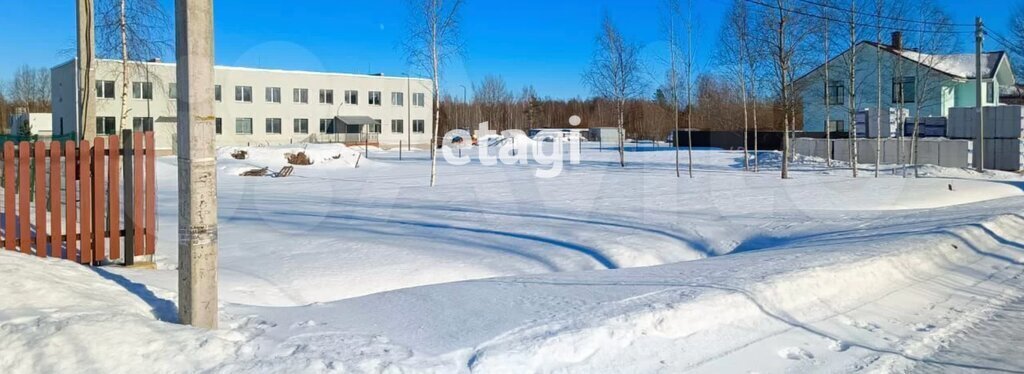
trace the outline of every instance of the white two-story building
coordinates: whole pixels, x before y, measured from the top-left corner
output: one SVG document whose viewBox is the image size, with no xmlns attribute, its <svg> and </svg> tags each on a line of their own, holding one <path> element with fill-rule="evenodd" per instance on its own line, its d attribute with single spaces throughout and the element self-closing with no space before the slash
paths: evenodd
<svg viewBox="0 0 1024 374">
<path fill-rule="evenodd" d="M 430 143 L 432 120 L 431 80 L 418 78 L 279 70 L 215 66 L 215 106 L 217 146 L 266 145 L 325 142 L 366 143 L 389 147 L 405 144 L 423 147 Z M 98 60 L 95 80 L 96 116 L 93 120 L 100 135 L 117 134 L 122 129 L 154 129 L 158 150 L 167 153 L 174 152 L 177 117 L 176 64 L 156 62 L 130 62 L 128 81 L 128 121 L 121 121 L 123 83 L 121 62 L 117 60 Z M 76 65 L 73 60 L 52 69 L 53 134 L 59 135 L 79 132 L 77 117 Z"/>
</svg>

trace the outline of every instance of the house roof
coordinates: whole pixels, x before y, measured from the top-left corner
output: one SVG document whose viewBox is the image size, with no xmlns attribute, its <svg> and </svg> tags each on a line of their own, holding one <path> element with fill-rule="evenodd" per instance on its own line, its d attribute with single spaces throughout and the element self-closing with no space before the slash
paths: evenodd
<svg viewBox="0 0 1024 374">
<path fill-rule="evenodd" d="M 976 74 L 975 57 L 974 53 L 964 54 L 928 54 L 906 49 L 898 50 L 889 45 L 866 41 L 861 41 L 855 47 L 865 44 L 871 46 L 916 63 L 920 63 L 935 71 L 946 75 L 952 78 L 967 79 L 974 79 Z M 998 71 L 999 64 L 1007 57 L 1005 51 L 995 51 L 982 53 L 982 73 L 983 79 L 993 79 Z M 796 80 L 801 80 L 812 74 L 823 66 L 822 64 Z M 828 60 L 830 65 L 839 56 Z M 840 55 L 846 54 L 850 49 L 846 49 Z"/>
</svg>

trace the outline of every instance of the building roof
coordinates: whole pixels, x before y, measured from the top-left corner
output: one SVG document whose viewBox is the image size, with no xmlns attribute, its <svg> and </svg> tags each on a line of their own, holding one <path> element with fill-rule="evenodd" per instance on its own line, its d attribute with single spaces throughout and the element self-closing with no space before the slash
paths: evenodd
<svg viewBox="0 0 1024 374">
<path fill-rule="evenodd" d="M 929 54 L 907 49 L 897 49 L 890 45 L 880 44 L 870 41 L 861 41 L 856 46 L 867 45 L 887 52 L 915 63 L 920 63 L 935 71 L 953 78 L 962 79 L 974 79 L 976 74 L 975 57 L 974 53 L 964 54 Z M 982 52 L 982 73 L 983 79 L 993 79 L 998 71 L 999 64 L 1008 57 L 1004 51 Z M 797 79 L 798 81 L 808 77 L 824 65 L 819 66 Z M 851 49 L 847 49 L 829 61 L 829 65 L 840 56 L 846 53 Z"/>
<path fill-rule="evenodd" d="M 215 65 L 214 68 L 223 70 L 259 72 L 284 73 L 313 75 L 332 76 L 357 77 L 365 77 L 385 79 L 396 79 L 405 80 L 409 79 L 419 81 L 431 82 L 431 80 L 427 78 L 412 76 L 389 76 L 381 74 L 369 74 L 347 73 L 328 72 L 278 69 L 227 66 L 221 65 Z M 133 60 L 128 62 L 138 64 L 173 67 L 177 65 L 172 62 L 157 62 Z M 97 59 L 97 63 L 115 63 L 120 64 L 122 60 L 110 59 Z M 54 69 L 73 63 L 77 60 L 72 59 L 54 67 Z"/>
</svg>

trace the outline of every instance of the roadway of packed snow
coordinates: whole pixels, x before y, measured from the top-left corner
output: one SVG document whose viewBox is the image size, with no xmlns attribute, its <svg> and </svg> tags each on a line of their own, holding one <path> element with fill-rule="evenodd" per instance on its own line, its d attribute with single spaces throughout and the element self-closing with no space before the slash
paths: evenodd
<svg viewBox="0 0 1024 374">
<path fill-rule="evenodd" d="M 1024 304 L 1024 180 L 1016 174 L 925 168 L 921 179 L 903 179 L 887 169 L 881 178 L 849 179 L 849 170 L 827 170 L 812 160 L 796 164 L 793 180 L 778 180 L 777 154 L 764 153 L 762 173 L 742 172 L 742 152 L 702 150 L 695 153 L 695 179 L 681 178 L 674 177 L 674 152 L 640 147 L 627 153 L 628 168 L 618 168 L 615 152 L 585 145 L 580 165 L 570 165 L 556 178 L 538 178 L 535 171 L 552 167 L 542 160 L 525 165 L 441 165 L 438 186 L 430 189 L 428 153 L 371 150 L 368 161 L 356 150 L 335 145 L 247 148 L 248 160 L 230 158 L 235 149 L 221 149 L 219 178 L 222 329 L 206 332 L 175 325 L 176 245 L 173 235 L 160 235 L 156 271 L 107 267 L 95 271 L 69 263 L 0 252 L 0 372 L 118 371 L 427 372 L 657 372 L 826 372 L 982 369 L 1024 372 L 1021 348 L 999 346 L 995 331 L 1018 341 L 1024 334 L 1020 305 Z M 160 160 L 160 224 L 162 233 L 176 232 L 176 176 L 174 158 Z M 283 154 L 306 151 L 315 164 L 300 167 L 288 178 L 238 176 L 248 169 L 284 166 Z"/>
</svg>

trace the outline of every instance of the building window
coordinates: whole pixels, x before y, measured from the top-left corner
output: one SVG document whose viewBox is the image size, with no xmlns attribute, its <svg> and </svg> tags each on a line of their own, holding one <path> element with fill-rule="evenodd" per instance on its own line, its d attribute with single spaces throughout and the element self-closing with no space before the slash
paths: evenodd
<svg viewBox="0 0 1024 374">
<path fill-rule="evenodd" d="M 236 118 L 236 134 L 253 134 L 253 122 L 252 118 Z"/>
<path fill-rule="evenodd" d="M 116 132 L 116 117 L 97 117 L 96 125 L 96 129 L 98 134 L 109 135 L 114 135 Z"/>
<path fill-rule="evenodd" d="M 357 105 L 358 103 L 358 91 L 350 90 L 348 90 L 344 92 L 345 105 L 346 104 Z"/>
<path fill-rule="evenodd" d="M 281 94 L 281 89 L 278 87 L 267 87 L 265 90 L 265 98 L 266 102 L 271 103 L 282 103 Z"/>
<path fill-rule="evenodd" d="M 97 97 L 103 99 L 111 99 L 115 98 L 115 81 L 97 81 L 96 84 Z"/>
<path fill-rule="evenodd" d="M 336 132 L 334 121 L 334 119 L 320 119 L 320 133 L 330 134 Z"/>
<path fill-rule="evenodd" d="M 995 86 L 994 82 L 990 82 L 986 84 L 986 103 L 993 104 L 994 104 L 995 101 L 994 96 Z"/>
<path fill-rule="evenodd" d="M 415 133 L 424 133 L 425 131 L 425 120 L 413 120 L 412 123 L 412 131 Z"/>
<path fill-rule="evenodd" d="M 369 127 L 368 132 L 373 133 L 377 133 L 377 134 L 381 133 L 382 127 L 382 120 L 376 119 L 373 124 L 369 124 Z"/>
<path fill-rule="evenodd" d="M 171 99 L 177 99 L 178 94 L 177 89 L 177 84 L 175 83 L 170 83 L 169 86 L 168 93 L 168 97 Z"/>
<path fill-rule="evenodd" d="M 370 91 L 369 93 L 368 91 L 368 96 L 369 100 L 368 101 L 369 105 L 374 106 L 381 106 L 381 102 L 382 94 L 380 91 Z"/>
<path fill-rule="evenodd" d="M 308 96 L 309 94 L 308 89 L 301 89 L 297 88 L 293 90 L 293 102 L 295 103 L 308 104 Z"/>
<path fill-rule="evenodd" d="M 842 120 L 832 120 L 829 126 L 828 131 L 833 132 L 841 132 L 846 131 L 844 121 Z"/>
<path fill-rule="evenodd" d="M 829 82 L 826 88 L 827 100 L 827 105 L 844 105 L 846 93 L 845 86 L 842 81 L 837 80 L 833 80 Z"/>
<path fill-rule="evenodd" d="M 394 133 L 404 133 L 404 124 L 403 120 L 399 119 L 397 120 L 392 120 L 391 123 L 391 132 Z"/>
<path fill-rule="evenodd" d="M 400 92 L 392 92 L 391 98 L 391 102 L 393 106 L 404 106 L 404 93 Z"/>
<path fill-rule="evenodd" d="M 334 101 L 333 90 L 321 89 L 319 93 L 319 100 L 320 104 L 333 104 Z"/>
<path fill-rule="evenodd" d="M 133 99 L 152 100 L 153 96 L 152 89 L 152 82 L 133 82 Z"/>
<path fill-rule="evenodd" d="M 153 131 L 153 117 L 133 117 L 133 131 Z"/>
<path fill-rule="evenodd" d="M 235 102 L 242 102 L 249 103 L 253 102 L 252 93 L 252 86 L 235 86 Z"/>
<path fill-rule="evenodd" d="M 266 118 L 266 128 L 265 130 L 267 134 L 282 134 L 282 120 L 279 118 Z"/>
<path fill-rule="evenodd" d="M 893 78 L 892 87 L 892 103 L 911 103 L 915 102 L 916 96 L 916 78 L 911 76 L 912 77 Z"/>
<path fill-rule="evenodd" d="M 215 101 L 220 102 L 222 101 L 222 86 L 220 85 L 215 85 Z"/>
<path fill-rule="evenodd" d="M 308 134 L 309 120 L 307 119 L 294 119 L 293 128 L 293 132 L 299 134 Z"/>
<path fill-rule="evenodd" d="M 414 93 L 412 97 L 412 104 L 417 107 L 425 107 L 425 94 L 421 93 Z"/>
<path fill-rule="evenodd" d="M 222 134 L 222 118 L 216 118 L 215 121 L 215 133 L 219 135 L 220 134 Z"/>
</svg>

